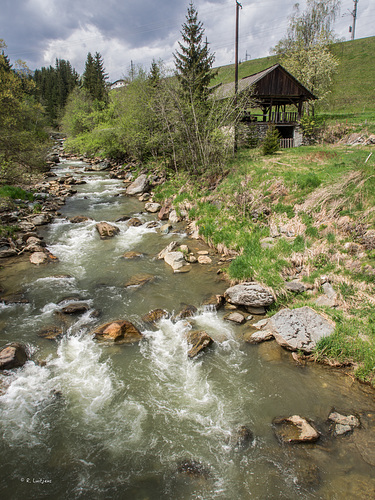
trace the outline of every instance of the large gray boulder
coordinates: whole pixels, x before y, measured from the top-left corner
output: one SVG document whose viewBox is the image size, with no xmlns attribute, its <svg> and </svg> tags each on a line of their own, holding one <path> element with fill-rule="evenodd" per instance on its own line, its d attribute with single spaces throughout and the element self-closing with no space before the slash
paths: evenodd
<svg viewBox="0 0 375 500">
<path fill-rule="evenodd" d="M 271 292 L 256 282 L 246 282 L 234 286 L 227 289 L 224 294 L 226 300 L 230 303 L 236 305 L 258 307 L 265 307 L 270 305 L 274 302 L 274 298 Z"/>
<path fill-rule="evenodd" d="M 138 195 L 142 194 L 148 190 L 149 186 L 149 182 L 146 174 L 142 174 L 132 183 L 128 187 L 126 191 L 126 194 L 131 195 Z"/>
<path fill-rule="evenodd" d="M 308 306 L 292 310 L 287 308 L 280 311 L 269 319 L 267 327 L 273 334 L 279 345 L 293 351 L 301 350 L 306 353 L 311 353 L 316 346 L 319 340 L 332 334 L 334 330 L 335 326 L 333 322 L 326 319 Z"/>
</svg>

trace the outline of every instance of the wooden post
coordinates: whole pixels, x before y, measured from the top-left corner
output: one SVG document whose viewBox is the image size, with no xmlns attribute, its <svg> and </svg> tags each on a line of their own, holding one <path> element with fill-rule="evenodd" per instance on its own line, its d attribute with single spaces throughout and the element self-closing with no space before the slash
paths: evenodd
<svg viewBox="0 0 375 500">
<path fill-rule="evenodd" d="M 236 23 L 235 46 L 235 106 L 237 106 L 238 83 L 238 50 L 239 28 L 239 8 L 242 8 L 242 5 L 236 0 Z M 238 133 L 237 126 L 235 123 L 234 138 L 234 151 L 237 151 Z"/>
</svg>

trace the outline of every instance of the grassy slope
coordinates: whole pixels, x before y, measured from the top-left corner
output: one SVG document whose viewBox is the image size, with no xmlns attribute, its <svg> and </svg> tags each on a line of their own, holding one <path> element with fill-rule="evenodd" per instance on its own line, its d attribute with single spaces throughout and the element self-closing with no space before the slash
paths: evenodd
<svg viewBox="0 0 375 500">
<path fill-rule="evenodd" d="M 370 37 L 347 42 L 341 42 L 333 45 L 331 50 L 339 60 L 338 70 L 334 77 L 332 92 L 325 106 L 321 111 L 337 114 L 342 117 L 350 119 L 352 114 L 366 114 L 375 121 L 375 67 L 372 56 L 375 52 L 375 37 Z M 275 55 L 244 62 L 239 65 L 239 78 L 256 73 L 279 62 Z M 218 68 L 218 75 L 213 79 L 212 84 L 227 83 L 234 80 L 234 64 Z"/>
</svg>

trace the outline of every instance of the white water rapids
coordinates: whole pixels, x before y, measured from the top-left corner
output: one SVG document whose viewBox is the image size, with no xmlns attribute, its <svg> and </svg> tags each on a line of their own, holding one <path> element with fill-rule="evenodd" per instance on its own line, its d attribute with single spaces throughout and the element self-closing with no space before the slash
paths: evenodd
<svg viewBox="0 0 375 500">
<path fill-rule="evenodd" d="M 322 430 L 332 406 L 348 412 L 355 407 L 367 412 L 375 411 L 374 401 L 345 378 L 321 367 L 296 367 L 288 354 L 272 343 L 252 347 L 241 339 L 246 327 L 234 326 L 223 318 L 224 313 L 206 309 L 200 305 L 208 295 L 224 292 L 226 284 L 216 278 L 216 272 L 197 264 L 188 274 L 177 275 L 155 256 L 173 239 L 193 245 L 183 232 L 165 236 L 147 224 L 156 218 L 142 211 L 142 203 L 122 195 L 123 184 L 102 174 L 83 174 L 83 164 L 64 162 L 55 169 L 59 173 L 72 173 L 87 180 L 67 202 L 60 216 L 42 232 L 49 249 L 60 262 L 34 268 L 27 262 L 16 263 L 0 272 L 0 282 L 26 294 L 29 304 L 0 305 L 0 342 L 21 341 L 28 346 L 31 358 L 25 366 L 0 375 L 1 482 L 0 493 L 3 499 L 33 498 L 162 499 L 285 499 L 348 498 L 347 476 L 359 485 L 355 491 L 371 491 L 373 468 L 363 461 L 355 445 L 348 441 L 324 441 L 317 446 L 287 447 L 279 445 L 272 430 L 272 418 L 282 415 L 301 414 L 317 421 Z M 117 319 L 128 319 L 138 326 L 144 335 L 143 341 L 135 345 L 100 344 L 91 338 L 90 332 L 98 324 Z M 195 359 L 189 359 L 186 332 L 191 329 L 204 330 L 215 340 L 215 346 Z M 95 229 L 96 222 L 104 220 L 112 223 L 121 216 L 138 216 L 142 226 L 128 227 L 127 222 L 117 222 L 121 233 L 111 240 L 101 241 Z M 90 310 L 73 318 L 61 317 L 61 305 L 75 300 L 85 301 Z M 154 308 L 163 308 L 171 314 L 152 327 L 142 322 L 141 317 Z M 64 334 L 55 342 L 36 335 L 43 328 L 55 324 L 61 325 Z M 172 317 L 187 304 L 197 305 L 198 311 L 192 319 L 176 320 Z M 142 287 L 125 287 L 132 275 L 148 273 L 154 278 Z M 237 431 L 242 425 L 252 430 L 253 436 L 244 447 L 237 446 Z M 191 476 L 181 472 L 181 463 L 199 464 L 203 473 Z M 135 261 L 123 260 L 122 255 L 131 249 L 144 255 Z M 77 224 L 69 223 L 69 218 L 80 213 L 93 219 Z"/>
</svg>

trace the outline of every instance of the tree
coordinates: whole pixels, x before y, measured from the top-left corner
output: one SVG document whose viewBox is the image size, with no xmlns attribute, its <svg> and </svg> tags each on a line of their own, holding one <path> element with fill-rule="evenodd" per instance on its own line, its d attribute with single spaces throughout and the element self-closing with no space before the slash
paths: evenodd
<svg viewBox="0 0 375 500">
<path fill-rule="evenodd" d="M 204 31 L 202 22 L 198 21 L 198 14 L 192 2 L 189 5 L 185 23 L 183 24 L 181 33 L 184 44 L 179 42 L 180 51 L 176 51 L 174 55 L 176 68 L 176 75 L 184 91 L 192 98 L 197 98 L 204 99 L 208 94 L 208 89 L 210 81 L 213 75 L 211 70 L 214 60 L 214 55 L 210 53 L 207 42 L 203 42 Z"/>
<path fill-rule="evenodd" d="M 289 21 L 289 26 L 287 34 L 276 46 L 272 51 L 281 56 L 281 63 L 289 71 L 315 95 L 321 100 L 327 96 L 338 61 L 330 52 L 329 47 L 336 39 L 333 29 L 333 23 L 339 11 L 340 0 L 307 0 L 307 8 L 305 12 L 300 13 L 298 3 L 294 7 L 295 11 Z M 314 107 L 315 102 L 311 101 L 306 105 L 310 108 Z"/>
<path fill-rule="evenodd" d="M 25 169 L 42 168 L 46 151 L 44 147 L 47 139 L 44 131 L 43 110 L 41 105 L 35 101 L 34 95 L 35 84 L 28 76 L 29 71 L 24 62 L 19 61 L 17 65 L 22 71 L 17 72 L 12 70 L 8 59 L 3 52 L 0 56 L 0 177 L 1 181 L 12 181 L 19 177 L 24 177 Z M 0 41 L 0 48 L 6 47 L 5 43 Z"/>
<path fill-rule="evenodd" d="M 333 29 L 333 24 L 339 12 L 341 0 L 326 0 L 322 1 L 316 0 L 307 0 L 307 10 L 301 13 L 297 2 L 294 6 L 294 12 L 289 21 L 289 25 L 286 37 L 280 40 L 276 46 L 272 49 L 275 54 L 284 55 L 292 51 L 304 49 L 307 50 L 317 45 L 333 43 L 336 39 Z"/>
<path fill-rule="evenodd" d="M 85 68 L 83 75 L 83 86 L 90 94 L 93 99 L 98 101 L 107 102 L 108 95 L 106 83 L 108 76 L 105 72 L 103 60 L 101 55 L 97 52 L 94 56 L 89 52 L 86 59 Z"/>
</svg>

